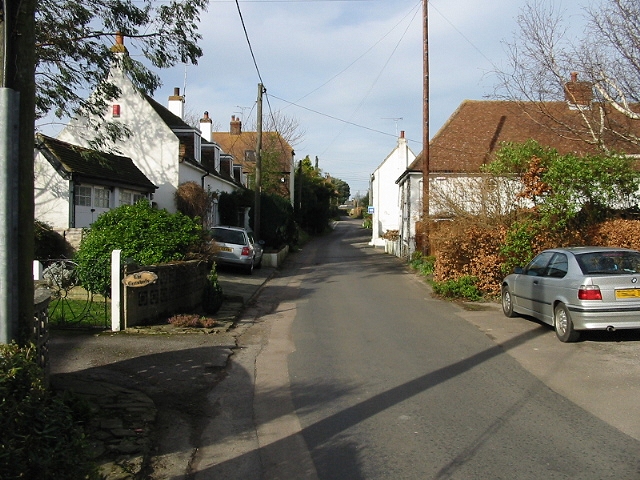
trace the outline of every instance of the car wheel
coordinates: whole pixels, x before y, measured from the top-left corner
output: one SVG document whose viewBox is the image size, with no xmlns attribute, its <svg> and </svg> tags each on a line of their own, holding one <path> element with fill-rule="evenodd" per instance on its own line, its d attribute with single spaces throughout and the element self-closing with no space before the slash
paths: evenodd
<svg viewBox="0 0 640 480">
<path fill-rule="evenodd" d="M 560 303 L 554 308 L 554 325 L 557 337 L 561 341 L 566 343 L 577 341 L 580 335 L 580 332 L 575 330 L 567 308 L 564 304 Z"/>
<path fill-rule="evenodd" d="M 255 266 L 256 269 L 260 269 L 262 266 L 262 258 L 261 256 L 260 260 Z"/>
<path fill-rule="evenodd" d="M 506 317 L 512 318 L 517 316 L 513 309 L 513 301 L 511 293 L 508 286 L 502 286 L 501 296 L 501 300 L 503 312 Z"/>
</svg>

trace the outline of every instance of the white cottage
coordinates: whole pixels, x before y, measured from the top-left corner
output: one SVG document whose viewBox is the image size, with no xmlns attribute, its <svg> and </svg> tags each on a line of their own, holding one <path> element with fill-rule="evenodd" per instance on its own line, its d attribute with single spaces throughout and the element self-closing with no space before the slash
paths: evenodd
<svg viewBox="0 0 640 480">
<path fill-rule="evenodd" d="M 131 133 L 129 137 L 121 139 L 114 146 L 118 151 L 132 159 L 135 164 L 157 188 L 153 198 L 154 205 L 172 212 L 176 211 L 174 197 L 179 185 L 188 182 L 195 182 L 215 197 L 217 193 L 225 192 L 229 193 L 243 187 L 231 175 L 224 172 L 220 165 L 221 151 L 219 146 L 209 138 L 203 138 L 200 129 L 187 124 L 182 118 L 184 110 L 184 99 L 177 88 L 169 99 L 168 107 L 163 106 L 138 90 L 119 65 L 113 65 L 107 80 L 121 90 L 120 97 L 112 101 L 107 114 L 107 120 L 124 123 Z M 87 147 L 92 129 L 88 126 L 90 118 L 76 118 L 71 121 L 59 135 L 59 140 Z M 111 49 L 118 55 L 129 55 L 119 34 L 116 38 L 116 45 Z M 208 220 L 209 224 L 218 224 L 217 203 L 214 201 Z"/>
<path fill-rule="evenodd" d="M 401 217 L 401 209 L 400 188 L 396 181 L 406 170 L 416 157 L 409 147 L 403 130 L 401 131 L 396 148 L 392 151 L 371 175 L 370 186 L 371 197 L 370 205 L 373 209 L 372 220 L 372 237 L 370 245 L 377 246 L 385 246 L 384 236 L 387 231 L 400 231 Z"/>
<path fill-rule="evenodd" d="M 59 230 L 89 227 L 101 213 L 124 204 L 132 204 L 141 199 L 151 199 L 156 187 L 135 165 L 133 161 L 127 157 L 101 152 L 69 144 L 38 133 L 36 137 L 36 153 L 34 161 L 34 186 L 35 218 Z"/>
</svg>

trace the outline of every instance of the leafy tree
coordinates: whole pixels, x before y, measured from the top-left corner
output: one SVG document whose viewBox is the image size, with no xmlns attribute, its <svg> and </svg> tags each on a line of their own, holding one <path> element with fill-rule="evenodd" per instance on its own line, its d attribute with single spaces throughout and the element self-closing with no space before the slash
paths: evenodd
<svg viewBox="0 0 640 480">
<path fill-rule="evenodd" d="M 518 195 L 519 199 L 525 202 L 517 220 L 510 225 L 502 253 L 509 261 L 504 267 L 506 273 L 514 266 L 524 263 L 532 257 L 533 252 L 540 249 L 544 240 L 556 243 L 575 242 L 575 238 L 569 236 L 576 229 L 603 220 L 614 209 L 624 209 L 636 204 L 640 175 L 633 167 L 633 162 L 626 157 L 613 155 L 595 155 L 579 157 L 573 154 L 561 155 L 554 149 L 545 147 L 531 140 L 523 144 L 506 143 L 496 152 L 495 159 L 485 167 L 485 171 L 498 176 L 513 176 L 521 182 L 522 188 Z"/>
<path fill-rule="evenodd" d="M 141 201 L 133 205 L 125 205 L 101 214 L 88 231 L 83 239 L 75 257 L 78 264 L 78 275 L 84 287 L 91 292 L 108 295 L 110 287 L 110 274 L 111 252 L 117 249 L 122 250 L 122 257 L 141 265 L 151 265 L 173 261 L 183 260 L 192 249 L 202 243 L 204 237 L 199 219 L 192 219 L 181 213 L 171 214 L 166 211 L 152 208 L 148 202 Z"/>
<path fill-rule="evenodd" d="M 312 234 L 318 234 L 323 232 L 327 227 L 332 216 L 331 211 L 331 199 L 334 198 L 334 190 L 333 185 L 324 178 L 320 169 L 313 166 L 308 155 L 300 163 L 296 180 L 297 189 L 295 203 L 297 209 L 296 218 L 302 229 Z"/>
<path fill-rule="evenodd" d="M 518 196 L 532 203 L 543 224 L 551 229 L 560 230 L 565 228 L 582 212 L 581 220 L 601 220 L 603 212 L 611 208 L 626 208 L 636 203 L 640 177 L 638 173 L 633 167 L 633 161 L 627 157 L 615 155 L 595 155 L 577 156 L 572 154 L 560 155 L 555 149 L 544 147 L 532 140 L 523 144 L 505 143 L 496 154 L 495 160 L 486 167 L 486 171 L 496 174 L 516 175 L 524 186 Z"/>
<path fill-rule="evenodd" d="M 38 2 L 36 14 L 36 115 L 40 118 L 50 113 L 59 118 L 86 113 L 104 113 L 109 99 L 117 98 L 120 92 L 112 84 L 105 82 L 106 74 L 113 62 L 119 59 L 137 86 L 145 93 L 152 94 L 161 84 L 159 76 L 151 71 L 144 62 L 157 68 L 167 68 L 180 63 L 196 64 L 203 52 L 197 43 L 201 36 L 197 31 L 200 12 L 207 7 L 208 0 L 171 0 L 164 2 L 145 0 L 134 2 L 127 0 L 44 0 Z M 127 48 L 135 50 L 136 55 L 117 57 L 112 48 L 116 32 L 120 32 L 130 40 Z M 122 130 L 110 125 L 112 135 L 122 134 Z M 86 91 L 97 92 L 88 99 L 83 98 Z M 135 60 L 143 56 L 144 61 Z"/>
<path fill-rule="evenodd" d="M 349 199 L 350 195 L 350 188 L 348 184 L 344 181 L 340 179 L 336 178 L 331 178 L 333 184 L 335 189 L 338 193 L 338 203 L 343 204 Z"/>
<path fill-rule="evenodd" d="M 597 146 L 606 151 L 610 150 L 609 142 L 623 140 L 640 146 L 640 138 L 634 135 L 629 121 L 615 121 L 615 115 L 626 117 L 632 121 L 640 121 L 640 114 L 632 106 L 640 100 L 640 3 L 635 0 L 602 0 L 585 9 L 585 28 L 577 35 L 575 25 L 581 23 L 577 17 L 566 18 L 554 2 L 532 0 L 526 4 L 518 18 L 519 32 L 508 45 L 510 69 L 498 70 L 499 83 L 497 97 L 514 100 L 533 102 L 560 127 L 569 130 L 571 136 Z M 594 95 L 594 101 L 580 110 L 582 125 L 571 125 L 544 107 L 544 101 L 565 99 L 565 86 L 571 72 L 576 72 L 584 86 Z"/>
</svg>

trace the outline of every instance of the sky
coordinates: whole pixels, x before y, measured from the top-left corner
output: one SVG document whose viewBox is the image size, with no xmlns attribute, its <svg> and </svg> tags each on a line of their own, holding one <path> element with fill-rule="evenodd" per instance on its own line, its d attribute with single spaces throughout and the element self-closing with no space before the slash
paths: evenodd
<svg viewBox="0 0 640 480">
<path fill-rule="evenodd" d="M 280 116 L 297 122 L 303 138 L 294 146 L 296 162 L 308 155 L 323 172 L 349 183 L 352 196 L 366 194 L 371 174 L 396 147 L 399 134 L 403 130 L 414 155 L 422 151 L 423 125 L 423 13 L 421 0 L 239 0 L 210 0 L 208 11 L 201 15 L 200 44 L 204 53 L 196 66 L 181 65 L 158 72 L 164 85 L 153 95 L 164 106 L 176 86 L 185 94 L 185 115 L 200 118 L 206 110 L 214 123 L 214 130 L 227 131 L 232 114 L 240 118 L 246 128 L 255 126 L 258 83 L 264 84 L 263 114 Z M 429 137 L 432 138 L 465 99 L 486 100 L 495 92 L 495 69 L 504 67 L 507 59 L 505 41 L 511 42 L 518 28 L 516 20 L 526 0 L 429 0 Z M 554 4 L 571 15 L 581 12 L 580 2 L 555 0 Z"/>
</svg>

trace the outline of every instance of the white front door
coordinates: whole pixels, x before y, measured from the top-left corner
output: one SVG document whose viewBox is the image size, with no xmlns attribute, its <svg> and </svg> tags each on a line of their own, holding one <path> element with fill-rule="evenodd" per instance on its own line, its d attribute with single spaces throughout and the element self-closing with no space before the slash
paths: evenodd
<svg viewBox="0 0 640 480">
<path fill-rule="evenodd" d="M 111 193 L 110 189 L 101 186 L 79 185 L 75 187 L 74 209 L 75 215 L 75 227 L 80 228 L 89 227 L 98 217 L 102 213 L 110 210 L 111 200 Z"/>
</svg>

